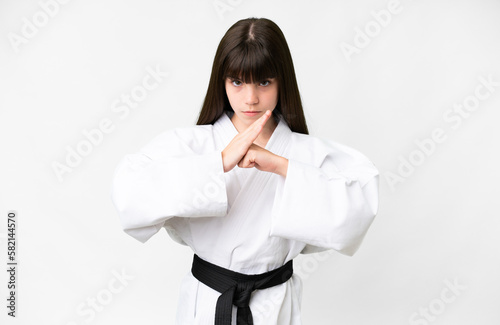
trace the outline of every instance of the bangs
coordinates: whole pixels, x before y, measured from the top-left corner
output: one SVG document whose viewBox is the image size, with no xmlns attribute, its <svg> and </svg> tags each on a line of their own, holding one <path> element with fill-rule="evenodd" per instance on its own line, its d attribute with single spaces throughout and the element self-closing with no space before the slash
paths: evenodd
<svg viewBox="0 0 500 325">
<path fill-rule="evenodd" d="M 230 78 L 237 79 L 246 83 L 251 83 L 263 81 L 270 78 L 277 78 L 277 69 L 268 51 L 254 42 L 243 42 L 229 52 L 222 68 L 223 72 L 223 79 Z"/>
</svg>

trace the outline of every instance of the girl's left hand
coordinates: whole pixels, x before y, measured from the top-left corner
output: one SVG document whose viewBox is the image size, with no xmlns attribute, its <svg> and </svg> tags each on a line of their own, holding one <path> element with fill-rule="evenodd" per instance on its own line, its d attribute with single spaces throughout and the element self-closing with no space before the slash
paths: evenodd
<svg viewBox="0 0 500 325">
<path fill-rule="evenodd" d="M 259 146 L 252 142 L 247 152 L 243 157 L 238 164 L 238 167 L 243 168 L 250 168 L 254 167 L 262 171 L 270 172 L 286 176 L 287 159 L 277 155 Z"/>
</svg>

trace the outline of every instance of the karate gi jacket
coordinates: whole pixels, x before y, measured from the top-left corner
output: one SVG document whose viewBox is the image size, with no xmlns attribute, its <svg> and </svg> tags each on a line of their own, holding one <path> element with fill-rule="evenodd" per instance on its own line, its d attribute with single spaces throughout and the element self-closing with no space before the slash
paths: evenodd
<svg viewBox="0 0 500 325">
<path fill-rule="evenodd" d="M 112 187 L 112 200 L 117 210 L 124 232 L 144 243 L 164 227 L 173 240 L 190 247 L 201 258 L 219 266 L 245 274 L 259 274 L 278 268 L 301 253 L 311 253 L 332 249 L 346 255 L 353 255 L 359 247 L 378 210 L 378 170 L 370 160 L 355 149 L 333 141 L 291 131 L 282 116 L 264 149 L 289 160 L 286 177 L 252 168 L 235 168 L 224 174 L 221 152 L 238 133 L 230 119 L 231 113 L 225 113 L 212 125 L 201 125 L 172 129 L 161 133 L 136 153 L 126 155 L 116 167 Z M 302 286 L 300 278 L 295 274 L 286 283 L 253 293 L 250 303 L 255 325 L 289 324 L 296 325 L 301 324 L 300 311 Z M 213 324 L 217 299 L 221 294 L 200 282 L 189 271 L 182 283 L 177 312 L 177 325 Z M 236 309 L 233 305 L 233 324 L 235 324 Z"/>
</svg>

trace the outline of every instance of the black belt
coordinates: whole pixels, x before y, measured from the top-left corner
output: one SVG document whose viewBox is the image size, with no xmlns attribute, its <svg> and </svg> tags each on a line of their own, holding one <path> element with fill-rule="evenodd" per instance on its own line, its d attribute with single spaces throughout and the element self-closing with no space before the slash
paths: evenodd
<svg viewBox="0 0 500 325">
<path fill-rule="evenodd" d="M 193 276 L 201 282 L 222 294 L 217 301 L 215 317 L 215 325 L 231 325 L 233 304 L 238 307 L 237 312 L 237 325 L 253 325 L 253 320 L 251 311 L 249 305 L 251 295 L 254 290 L 272 287 L 286 282 L 293 275 L 293 262 L 291 260 L 281 267 L 265 273 L 252 275 L 248 275 L 232 271 L 210 263 L 200 258 L 195 254 L 193 259 L 192 272 Z"/>
</svg>

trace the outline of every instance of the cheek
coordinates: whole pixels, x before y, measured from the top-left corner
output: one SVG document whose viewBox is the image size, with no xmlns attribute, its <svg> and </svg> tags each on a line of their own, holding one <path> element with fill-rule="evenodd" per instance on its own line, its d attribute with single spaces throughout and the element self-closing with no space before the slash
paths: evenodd
<svg viewBox="0 0 500 325">
<path fill-rule="evenodd" d="M 227 96 L 230 101 L 232 100 L 233 94 L 231 91 L 231 90 L 226 84 L 225 91 Z"/>
<path fill-rule="evenodd" d="M 232 103 L 236 101 L 237 100 L 237 96 L 234 90 L 233 90 L 228 87 L 226 89 L 226 94 L 230 103 Z"/>
<path fill-rule="evenodd" d="M 269 101 L 272 102 L 277 102 L 279 98 L 279 94 L 277 89 L 273 90 L 273 91 L 269 93 Z"/>
</svg>

